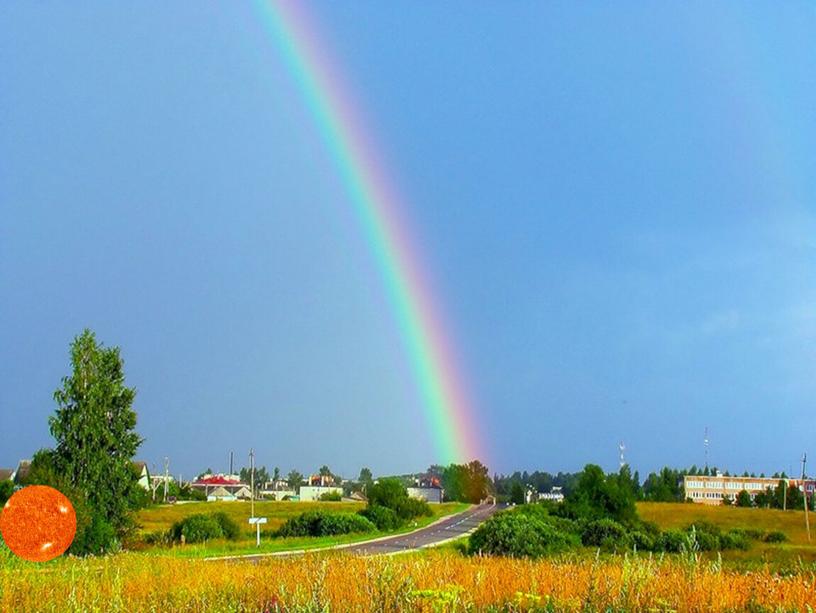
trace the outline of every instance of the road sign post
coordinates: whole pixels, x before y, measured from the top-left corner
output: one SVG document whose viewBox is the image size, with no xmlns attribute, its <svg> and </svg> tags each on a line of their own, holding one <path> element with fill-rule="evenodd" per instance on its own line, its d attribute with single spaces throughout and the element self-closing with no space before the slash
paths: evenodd
<svg viewBox="0 0 816 613">
<path fill-rule="evenodd" d="M 256 525 L 256 547 L 260 547 L 260 524 L 267 524 L 267 517 L 249 517 L 249 524 L 253 524 Z"/>
</svg>

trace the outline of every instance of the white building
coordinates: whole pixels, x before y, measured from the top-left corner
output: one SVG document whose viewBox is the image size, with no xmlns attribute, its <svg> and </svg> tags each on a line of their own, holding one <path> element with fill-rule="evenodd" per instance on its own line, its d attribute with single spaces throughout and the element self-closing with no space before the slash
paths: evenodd
<svg viewBox="0 0 816 613">
<path fill-rule="evenodd" d="M 266 489 L 260 491 L 260 495 L 265 498 L 269 499 L 273 499 L 279 501 L 286 499 L 290 499 L 297 496 L 297 492 L 293 489 Z"/>
<path fill-rule="evenodd" d="M 560 486 L 555 486 L 551 488 L 550 492 L 542 493 L 538 494 L 537 501 L 546 500 L 561 503 L 564 499 L 564 495 Z"/>
<path fill-rule="evenodd" d="M 343 493 L 342 487 L 334 486 L 307 486 L 305 485 L 300 487 L 299 494 L 299 499 L 302 501 L 318 501 L 322 495 L 329 493 L 335 493 L 342 497 Z"/>
<path fill-rule="evenodd" d="M 407 492 L 409 497 L 420 499 L 430 503 L 442 503 L 443 489 L 436 487 L 417 487 L 407 487 Z"/>
<path fill-rule="evenodd" d="M 701 475 L 684 475 L 683 482 L 685 497 L 695 503 L 711 505 L 721 505 L 725 496 L 733 502 L 736 498 L 740 491 L 746 491 L 753 500 L 756 495 L 770 488 L 776 488 L 780 481 L 784 481 L 787 485 L 796 487 L 810 498 L 813 494 L 816 483 L 813 479 L 779 478 L 728 476 L 720 474 L 705 476 Z"/>
</svg>

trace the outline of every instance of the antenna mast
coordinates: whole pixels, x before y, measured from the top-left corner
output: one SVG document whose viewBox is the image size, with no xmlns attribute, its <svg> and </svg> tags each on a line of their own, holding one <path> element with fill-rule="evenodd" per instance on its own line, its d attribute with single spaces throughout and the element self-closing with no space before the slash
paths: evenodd
<svg viewBox="0 0 816 613">
<path fill-rule="evenodd" d="M 705 468 L 708 469 L 709 463 L 709 445 L 708 428 L 706 425 L 704 433 L 704 444 L 705 464 Z"/>
<path fill-rule="evenodd" d="M 620 469 L 621 467 L 622 469 L 625 464 L 625 452 L 626 448 L 624 443 L 622 440 L 619 444 L 619 457 Z"/>
</svg>

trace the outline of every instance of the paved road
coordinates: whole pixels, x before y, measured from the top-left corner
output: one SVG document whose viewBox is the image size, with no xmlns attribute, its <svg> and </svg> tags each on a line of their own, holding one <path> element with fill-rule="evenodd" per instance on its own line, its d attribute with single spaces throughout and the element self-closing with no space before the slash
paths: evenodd
<svg viewBox="0 0 816 613">
<path fill-rule="evenodd" d="M 374 542 L 362 543 L 334 549 L 358 555 L 378 555 L 399 553 L 435 544 L 446 540 L 463 536 L 474 529 L 494 513 L 502 509 L 502 505 L 493 505 L 487 504 L 473 507 L 463 512 L 445 518 L 427 527 L 408 534 L 389 537 Z M 217 557 L 209 560 L 226 560 L 256 563 L 269 557 L 304 555 L 305 551 L 292 551 L 273 554 L 246 555 Z"/>
<path fill-rule="evenodd" d="M 445 518 L 437 523 L 409 534 L 400 535 L 373 542 L 357 544 L 343 549 L 346 552 L 362 555 L 377 555 L 398 553 L 431 545 L 450 539 L 463 536 L 474 529 L 500 508 L 495 505 L 479 505 L 464 512 Z"/>
</svg>

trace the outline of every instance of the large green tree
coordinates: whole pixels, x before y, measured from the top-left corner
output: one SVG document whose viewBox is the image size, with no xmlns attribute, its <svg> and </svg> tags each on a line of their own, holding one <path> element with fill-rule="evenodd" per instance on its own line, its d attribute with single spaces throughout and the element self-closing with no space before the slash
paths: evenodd
<svg viewBox="0 0 816 613">
<path fill-rule="evenodd" d="M 363 489 L 364 493 L 368 491 L 373 483 L 373 475 L 371 470 L 367 467 L 363 467 L 360 471 L 358 480 Z"/>
<path fill-rule="evenodd" d="M 287 482 L 291 488 L 295 489 L 302 484 L 304 478 L 302 474 L 294 468 L 288 473 L 287 478 Z"/>
<path fill-rule="evenodd" d="M 564 504 L 564 513 L 574 518 L 592 520 L 610 518 L 625 524 L 635 523 L 638 519 L 635 504 L 635 496 L 629 484 L 621 485 L 621 473 L 606 475 L 600 467 L 589 463 L 584 469 L 575 490 L 568 496 Z"/>
<path fill-rule="evenodd" d="M 66 478 L 70 484 L 83 492 L 93 512 L 104 519 L 120 535 L 133 525 L 129 514 L 138 484 L 131 462 L 142 440 L 135 430 L 137 417 L 132 405 L 137 391 L 125 385 L 124 366 L 118 347 L 106 347 L 97 341 L 93 332 L 87 329 L 75 338 L 70 347 L 72 374 L 62 379 L 62 387 L 53 394 L 59 408 L 49 421 L 51 432 L 56 441 L 53 459 L 55 470 Z"/>
<path fill-rule="evenodd" d="M 750 495 L 747 491 L 743 489 L 737 494 L 736 501 L 736 506 L 741 507 L 749 507 L 753 506 L 753 502 Z"/>
</svg>

